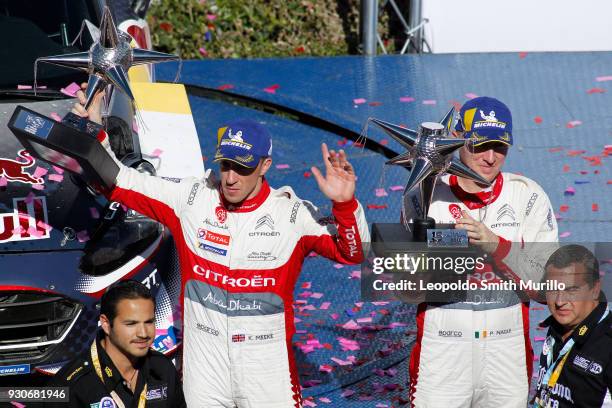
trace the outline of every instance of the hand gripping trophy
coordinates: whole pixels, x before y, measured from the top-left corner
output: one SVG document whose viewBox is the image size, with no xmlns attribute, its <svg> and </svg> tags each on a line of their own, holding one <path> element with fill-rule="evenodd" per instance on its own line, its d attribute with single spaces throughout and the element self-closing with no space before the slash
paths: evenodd
<svg viewBox="0 0 612 408">
<path fill-rule="evenodd" d="M 119 168 L 99 142 L 103 137 L 101 126 L 84 118 L 68 113 L 61 123 L 19 105 L 9 121 L 8 126 L 23 145 L 33 156 L 78 174 L 95 190 L 103 192 L 112 188 Z M 124 92 L 134 104 L 134 96 L 130 88 L 127 72 L 132 66 L 174 60 L 178 60 L 179 56 L 131 47 L 131 37 L 117 29 L 109 9 L 105 7 L 99 33 L 93 33 L 94 42 L 89 51 L 38 58 L 36 63 L 43 62 L 81 70 L 89 73 L 85 108 L 89 107 L 98 91 L 106 90 L 105 97 L 107 104 L 115 87 Z"/>
<path fill-rule="evenodd" d="M 446 173 L 468 178 L 488 186 L 491 184 L 461 162 L 457 157 L 453 157 L 454 152 L 465 145 L 473 143 L 469 140 L 448 137 L 454 116 L 454 108 L 451 109 L 440 122 L 423 122 L 417 131 L 405 128 L 398 125 L 377 119 L 370 119 L 404 147 L 408 150 L 390 160 L 385 164 L 402 166 L 411 171 L 403 196 L 403 215 L 408 204 L 407 200 L 410 192 L 418 186 L 420 190 L 420 203 L 422 210 L 422 218 L 414 219 L 411 224 L 407 219 L 403 219 L 404 227 L 408 230 L 412 230 L 413 235 L 411 239 L 398 232 L 396 227 L 391 230 L 384 224 L 373 224 L 373 242 L 377 237 L 385 241 L 399 241 L 429 242 L 429 237 L 435 236 L 436 225 L 435 220 L 427 215 L 430 207 L 437 178 Z M 439 230 L 438 238 L 444 237 L 443 230 Z"/>
</svg>

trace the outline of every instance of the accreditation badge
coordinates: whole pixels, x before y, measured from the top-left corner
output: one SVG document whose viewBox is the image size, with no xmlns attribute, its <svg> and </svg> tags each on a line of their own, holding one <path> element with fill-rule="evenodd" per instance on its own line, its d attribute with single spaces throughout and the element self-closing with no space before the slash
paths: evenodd
<svg viewBox="0 0 612 408">
<path fill-rule="evenodd" d="M 536 396 L 535 401 L 534 408 L 551 408 L 550 400 L 551 398 L 550 388 L 545 386 L 546 387 L 539 392 L 539 397 Z"/>
</svg>

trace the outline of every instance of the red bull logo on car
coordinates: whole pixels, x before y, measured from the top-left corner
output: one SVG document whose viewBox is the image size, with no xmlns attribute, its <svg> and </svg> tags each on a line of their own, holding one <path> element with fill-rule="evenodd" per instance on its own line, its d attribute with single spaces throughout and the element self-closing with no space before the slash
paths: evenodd
<svg viewBox="0 0 612 408">
<path fill-rule="evenodd" d="M 4 158 L 0 158 L 0 176 L 5 178 L 11 182 L 19 182 L 29 184 L 42 184 L 43 180 L 32 175 L 25 171 L 25 169 L 34 166 L 35 160 L 24 148 L 17 153 L 19 157 L 25 160 L 25 162 Z"/>
<path fill-rule="evenodd" d="M 17 198 L 13 199 L 14 211 L 7 213 L 0 213 L 0 243 L 14 241 L 41 239 L 50 238 L 50 228 L 47 224 L 47 210 L 45 197 L 31 196 L 24 198 Z"/>
</svg>

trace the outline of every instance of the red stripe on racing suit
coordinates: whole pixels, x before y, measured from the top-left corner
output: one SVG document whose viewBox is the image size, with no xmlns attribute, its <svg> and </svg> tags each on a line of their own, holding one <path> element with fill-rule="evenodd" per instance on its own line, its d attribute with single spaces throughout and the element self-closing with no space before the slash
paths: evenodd
<svg viewBox="0 0 612 408">
<path fill-rule="evenodd" d="M 362 242 L 369 242 L 369 234 L 362 206 L 355 199 L 342 203 L 332 203 L 333 219 L 325 219 L 311 203 L 299 199 L 290 188 L 271 189 L 265 180 L 259 195 L 237 207 L 223 201 L 212 171 L 203 179 L 188 178 L 176 182 L 146 175 L 122 166 L 110 198 L 168 226 L 172 233 L 178 250 L 182 276 L 183 347 L 185 397 L 189 406 L 257 406 L 276 407 L 301 406 L 300 389 L 291 350 L 291 338 L 294 332 L 293 291 L 304 259 L 312 250 L 339 263 L 360 263 L 363 258 Z"/>
</svg>

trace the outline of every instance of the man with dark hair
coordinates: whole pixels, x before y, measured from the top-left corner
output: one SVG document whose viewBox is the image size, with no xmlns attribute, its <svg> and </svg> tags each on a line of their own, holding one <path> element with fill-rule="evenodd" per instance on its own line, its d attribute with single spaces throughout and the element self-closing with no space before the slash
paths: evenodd
<svg viewBox="0 0 612 408">
<path fill-rule="evenodd" d="M 598 261 L 588 249 L 579 245 L 568 245 L 560 248 L 552 254 L 545 266 L 545 279 L 564 285 L 564 289 L 547 291 L 546 299 L 551 315 L 541 325 L 549 328 L 540 359 L 540 366 L 534 408 L 547 407 L 561 408 L 568 407 L 596 407 L 612 405 L 610 394 L 612 390 L 612 317 L 609 312 L 606 298 L 601 289 Z"/>
<path fill-rule="evenodd" d="M 370 240 L 363 208 L 355 197 L 356 174 L 344 151 L 329 150 L 324 143 L 321 147 L 325 168 L 325 174 L 313 166 L 312 174 L 321 191 L 331 202 L 333 218 L 324 217 L 313 204 L 298 197 L 291 187 L 272 188 L 265 177 L 272 165 L 272 138 L 266 127 L 252 119 L 226 121 L 218 130 L 214 160 L 219 163 L 219 176 L 210 171 L 202 178 L 189 177 L 172 180 L 147 175 L 119 163 L 120 170 L 109 198 L 168 226 L 177 246 L 182 278 L 183 356 L 183 376 L 186 401 L 192 407 L 248 407 L 285 408 L 302 406 L 299 380 L 292 348 L 292 337 L 295 332 L 293 304 L 293 292 L 304 260 L 311 251 L 343 264 L 359 264 L 364 257 L 362 244 Z M 78 92 L 79 100 L 72 111 L 100 123 L 100 105 L 96 100 L 86 112 L 84 93 Z M 101 137 L 103 146 L 109 149 L 108 138 Z"/>
<path fill-rule="evenodd" d="M 101 299 L 100 332 L 92 344 L 89 351 L 66 365 L 56 374 L 52 386 L 69 386 L 69 403 L 51 404 L 55 406 L 109 408 L 148 407 L 186 407 L 180 381 L 174 366 L 168 358 L 150 348 L 155 335 L 155 301 L 148 288 L 139 282 L 128 280 L 119 282 L 109 287 Z"/>
</svg>

